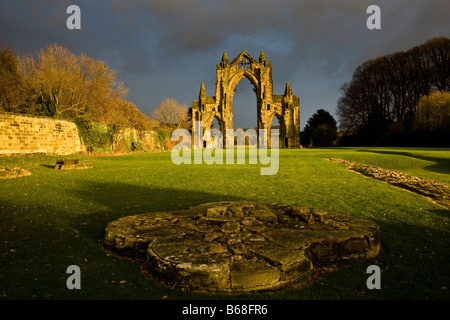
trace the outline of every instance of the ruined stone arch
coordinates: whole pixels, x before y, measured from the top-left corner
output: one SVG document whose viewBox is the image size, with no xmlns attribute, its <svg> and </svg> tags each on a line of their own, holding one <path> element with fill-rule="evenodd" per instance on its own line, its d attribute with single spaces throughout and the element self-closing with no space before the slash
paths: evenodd
<svg viewBox="0 0 450 320">
<path fill-rule="evenodd" d="M 275 118 L 277 118 L 280 127 L 279 128 L 279 148 L 286 148 L 288 147 L 287 143 L 288 144 L 286 132 L 286 127 L 284 123 L 282 115 L 278 112 L 273 112 L 271 116 L 269 116 L 268 124 L 269 128 L 270 128 Z M 268 131 L 268 144 L 271 144 L 272 138 L 273 138 L 270 131 Z"/>
<path fill-rule="evenodd" d="M 255 75 L 246 70 L 243 72 L 236 72 L 230 80 L 229 85 L 228 91 L 230 94 L 228 104 L 229 111 L 233 116 L 232 120 L 234 124 L 234 95 L 236 91 L 238 84 L 242 81 L 249 81 L 253 89 L 253 91 L 256 97 L 257 107 L 257 123 L 259 123 L 260 115 L 260 107 L 259 109 L 260 101 L 257 99 L 260 95 L 260 86 L 257 79 Z"/>
<path fill-rule="evenodd" d="M 211 129 L 215 118 L 218 122 L 219 124 L 221 132 L 222 130 L 222 133 L 225 128 L 225 124 L 218 114 L 211 114 L 205 121 L 203 128 L 203 134 L 207 129 Z"/>
<path fill-rule="evenodd" d="M 236 92 L 236 87 L 241 80 L 245 78 L 249 80 L 253 87 L 256 95 L 258 96 L 260 91 L 260 85 L 256 76 L 247 70 L 240 70 L 234 74 L 230 80 L 229 84 L 229 88 L 228 91 L 232 93 L 234 95 L 235 90 Z"/>
<path fill-rule="evenodd" d="M 254 88 L 257 104 L 257 129 L 265 129 L 269 131 L 274 115 L 278 117 L 280 125 L 280 135 L 281 147 L 300 148 L 300 133 L 299 114 L 300 104 L 298 96 L 292 94 L 290 83 L 286 83 L 284 95 L 273 95 L 272 62 L 267 61 L 263 51 L 260 55 L 259 60 L 254 59 L 244 49 L 236 58 L 229 62 L 226 51 L 222 57 L 222 61 L 216 64 L 215 96 L 208 96 L 203 81 L 200 88 L 199 99 L 192 102 L 192 119 L 202 122 L 202 132 L 210 126 L 215 116 L 222 121 L 221 126 L 223 136 L 227 129 L 234 129 L 233 124 L 233 99 L 237 84 L 244 78 L 248 79 Z M 194 120 L 192 130 L 196 131 Z"/>
<path fill-rule="evenodd" d="M 209 118 L 205 121 L 205 124 L 203 128 L 202 127 L 204 137 L 207 137 L 206 132 L 208 129 L 212 129 L 214 119 L 217 119 L 217 121 L 219 125 L 219 129 L 223 135 L 225 125 L 222 119 L 216 114 L 211 114 Z M 211 145 L 212 141 L 206 142 L 208 141 L 203 141 L 203 148 L 204 148 L 209 145 Z M 208 140 L 212 140 L 211 135 L 209 135 L 208 138 Z M 223 137 L 220 137 L 220 139 L 223 139 Z"/>
</svg>

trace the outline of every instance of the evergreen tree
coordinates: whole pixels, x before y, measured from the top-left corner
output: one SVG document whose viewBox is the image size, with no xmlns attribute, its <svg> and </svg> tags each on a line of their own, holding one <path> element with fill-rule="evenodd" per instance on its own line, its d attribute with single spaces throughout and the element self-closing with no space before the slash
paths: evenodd
<svg viewBox="0 0 450 320">
<path fill-rule="evenodd" d="M 323 109 L 319 109 L 309 118 L 302 134 L 302 138 L 301 138 L 303 145 L 308 147 L 313 146 L 319 146 L 323 147 L 332 145 L 333 141 L 335 141 L 337 136 L 337 123 L 333 116 L 327 111 Z"/>
</svg>

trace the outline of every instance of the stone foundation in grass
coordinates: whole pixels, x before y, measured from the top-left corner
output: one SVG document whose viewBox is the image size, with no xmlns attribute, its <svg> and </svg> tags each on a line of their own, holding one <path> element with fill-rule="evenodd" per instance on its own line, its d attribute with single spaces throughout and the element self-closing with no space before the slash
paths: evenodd
<svg viewBox="0 0 450 320">
<path fill-rule="evenodd" d="M 165 284 L 189 290 L 228 293 L 248 292 L 264 290 L 276 290 L 307 278 L 316 266 L 341 262 L 364 261 L 377 257 L 380 251 L 379 227 L 373 222 L 352 216 L 273 203 L 239 201 L 202 204 L 187 210 L 167 212 L 157 212 L 124 217 L 107 224 L 105 231 L 104 246 L 116 253 L 130 257 L 139 257 L 144 260 L 148 273 Z"/>
<path fill-rule="evenodd" d="M 421 178 L 414 176 L 384 169 L 375 166 L 362 164 L 340 159 L 329 159 L 332 161 L 345 164 L 351 170 L 376 179 L 384 181 L 395 186 L 403 188 L 427 197 L 436 203 L 446 208 L 450 209 L 450 185 L 443 183 Z"/>
<path fill-rule="evenodd" d="M 16 178 L 20 177 L 27 176 L 31 175 L 31 172 L 27 170 L 16 167 L 17 168 L 7 169 L 0 169 L 0 179 L 7 179 Z"/>
</svg>

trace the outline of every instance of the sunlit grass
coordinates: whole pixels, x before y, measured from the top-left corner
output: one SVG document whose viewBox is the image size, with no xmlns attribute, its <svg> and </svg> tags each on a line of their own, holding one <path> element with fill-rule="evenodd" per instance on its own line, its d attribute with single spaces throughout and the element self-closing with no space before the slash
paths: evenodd
<svg viewBox="0 0 450 320">
<path fill-rule="evenodd" d="M 107 223 L 122 216 L 165 210 L 186 209 L 201 203 L 226 200 L 240 200 L 269 201 L 306 206 L 368 218 L 380 225 L 384 256 L 376 263 L 382 268 L 382 290 L 371 291 L 366 288 L 366 265 L 352 265 L 332 273 L 306 287 L 281 291 L 273 294 L 244 296 L 244 298 L 287 299 L 386 299 L 426 298 L 437 299 L 448 298 L 450 253 L 447 248 L 450 241 L 449 224 L 449 212 L 420 196 L 350 171 L 342 164 L 331 162 L 327 158 L 339 158 L 374 165 L 450 184 L 450 150 L 444 149 L 367 148 L 326 148 L 322 149 L 281 150 L 278 174 L 264 176 L 260 174 L 261 164 L 172 164 L 170 152 L 106 157 L 72 156 L 93 164 L 95 169 L 64 171 L 51 169 L 59 156 L 12 157 L 0 158 L 0 168 L 17 166 L 32 171 L 32 176 L 9 180 L 0 180 L 0 260 L 0 296 L 4 299 L 161 299 L 165 297 L 173 299 L 212 298 L 208 295 L 189 293 L 163 287 L 144 276 L 136 265 L 107 254 L 98 244 Z M 66 268 L 73 264 L 80 266 L 82 275 L 82 290 L 68 290 L 66 286 Z"/>
</svg>

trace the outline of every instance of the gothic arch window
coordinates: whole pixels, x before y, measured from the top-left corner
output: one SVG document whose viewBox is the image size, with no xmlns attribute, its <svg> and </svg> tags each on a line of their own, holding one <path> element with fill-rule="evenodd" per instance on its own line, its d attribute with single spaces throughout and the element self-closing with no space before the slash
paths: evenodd
<svg viewBox="0 0 450 320">
<path fill-rule="evenodd" d="M 238 69 L 251 69 L 251 63 L 249 59 L 245 57 L 243 57 L 239 60 L 238 65 Z"/>
</svg>

